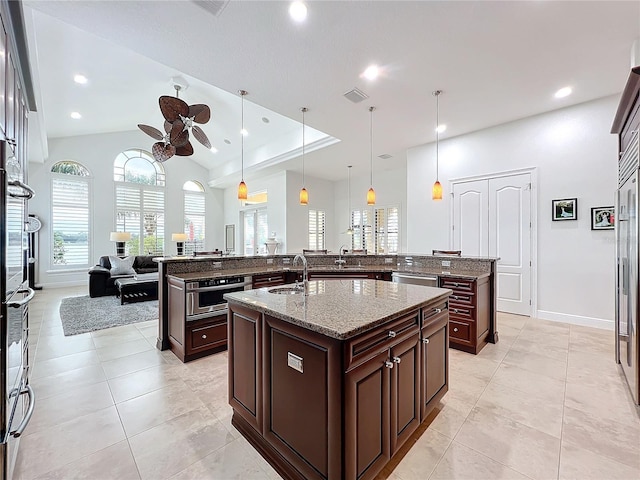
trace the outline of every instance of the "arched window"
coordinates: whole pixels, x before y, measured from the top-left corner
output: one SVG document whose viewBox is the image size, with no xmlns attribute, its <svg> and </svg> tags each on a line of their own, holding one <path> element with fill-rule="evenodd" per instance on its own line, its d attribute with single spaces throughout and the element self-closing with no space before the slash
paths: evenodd
<svg viewBox="0 0 640 480">
<path fill-rule="evenodd" d="M 200 251 L 204 250 L 205 234 L 205 195 L 203 185 L 196 181 L 188 181 L 183 184 L 184 198 L 184 233 L 187 234 L 187 241 L 185 244 L 185 254 L 191 254 L 195 251 Z"/>
<path fill-rule="evenodd" d="M 51 210 L 52 266 L 59 269 L 84 267 L 89 265 L 90 227 L 90 174 L 87 168 L 78 162 L 65 160 L 55 163 L 51 169 L 51 191 L 52 195 Z"/>
<path fill-rule="evenodd" d="M 115 197 L 116 201 L 116 230 L 132 233 L 132 238 L 126 245 L 128 254 L 150 254 L 159 255 L 164 253 L 164 197 L 165 175 L 163 166 L 158 162 L 154 160 L 150 153 L 140 149 L 132 149 L 119 153 L 114 162 Z"/>
</svg>

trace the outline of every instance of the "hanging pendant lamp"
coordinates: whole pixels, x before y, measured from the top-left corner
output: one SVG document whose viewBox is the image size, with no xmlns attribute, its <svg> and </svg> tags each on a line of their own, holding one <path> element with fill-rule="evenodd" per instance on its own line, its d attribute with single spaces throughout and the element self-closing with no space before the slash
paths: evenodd
<svg viewBox="0 0 640 480">
<path fill-rule="evenodd" d="M 348 234 L 353 234 L 354 232 L 352 224 L 351 207 L 351 171 L 352 165 L 349 165 L 348 168 L 348 214 L 349 224 L 348 228 L 346 232 Z"/>
<path fill-rule="evenodd" d="M 370 187 L 367 193 L 367 205 L 375 205 L 376 201 L 376 195 L 372 185 L 372 173 L 373 169 L 372 164 L 373 160 L 372 138 L 373 140 L 372 128 L 372 124 L 373 112 L 375 109 L 374 105 L 369 107 L 370 115 Z"/>
<path fill-rule="evenodd" d="M 244 181 L 243 175 L 244 163 L 244 101 L 244 97 L 249 93 L 244 90 L 239 90 L 239 95 L 240 93 L 242 101 L 241 118 L 242 127 L 241 130 L 241 181 L 238 187 L 238 200 L 247 200 L 248 193 L 247 186 Z"/>
<path fill-rule="evenodd" d="M 441 90 L 437 90 L 431 93 L 436 97 L 436 180 L 432 188 L 432 200 L 442 200 L 443 196 L 443 191 L 441 183 L 439 181 L 439 96 L 442 92 Z"/>
<path fill-rule="evenodd" d="M 300 205 L 308 205 L 308 192 L 305 187 L 305 113 L 309 110 L 305 107 L 301 107 L 302 115 L 302 176 L 302 188 L 299 195 Z"/>
</svg>

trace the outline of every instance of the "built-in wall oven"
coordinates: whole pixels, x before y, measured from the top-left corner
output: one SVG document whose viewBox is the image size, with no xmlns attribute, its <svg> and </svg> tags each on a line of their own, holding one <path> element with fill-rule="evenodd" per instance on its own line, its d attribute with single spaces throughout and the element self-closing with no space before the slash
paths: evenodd
<svg viewBox="0 0 640 480">
<path fill-rule="evenodd" d="M 205 318 L 217 315 L 226 315 L 228 310 L 226 301 L 223 297 L 225 293 L 241 291 L 251 289 L 252 283 L 252 276 L 235 276 L 232 277 L 209 279 L 186 283 L 186 302 L 187 320 L 195 320 L 201 318 Z"/>
</svg>

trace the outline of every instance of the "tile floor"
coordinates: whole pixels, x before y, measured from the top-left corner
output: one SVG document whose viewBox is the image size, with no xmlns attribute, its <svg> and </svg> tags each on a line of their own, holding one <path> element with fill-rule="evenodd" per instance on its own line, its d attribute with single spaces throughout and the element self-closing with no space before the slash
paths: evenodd
<svg viewBox="0 0 640 480">
<path fill-rule="evenodd" d="M 278 479 L 276 472 L 258 455 L 230 424 L 231 411 L 227 404 L 226 352 L 183 365 L 172 353 L 155 350 L 156 322 L 147 322 L 64 338 L 58 312 L 61 297 L 86 294 L 86 287 L 42 290 L 31 304 L 32 383 L 37 395 L 37 408 L 21 442 L 14 478 L 88 479 Z M 503 314 L 499 316 L 500 343 L 487 346 L 477 357 L 450 349 L 450 389 L 433 421 L 390 472 L 380 476 L 395 480 L 435 479 L 640 479 L 640 418 L 614 361 L 612 332 Z"/>
</svg>

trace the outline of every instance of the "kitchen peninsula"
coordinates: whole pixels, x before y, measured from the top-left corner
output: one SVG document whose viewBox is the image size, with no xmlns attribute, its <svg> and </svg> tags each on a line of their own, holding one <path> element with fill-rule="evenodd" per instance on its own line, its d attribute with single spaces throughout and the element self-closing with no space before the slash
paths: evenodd
<svg viewBox="0 0 640 480">
<path fill-rule="evenodd" d="M 234 411 L 232 423 L 285 479 L 373 479 L 415 431 L 448 389 L 448 300 L 451 290 L 366 279 L 310 280 L 307 294 L 290 286 L 257 289 L 226 294 L 229 311 L 229 401 Z"/>
</svg>

